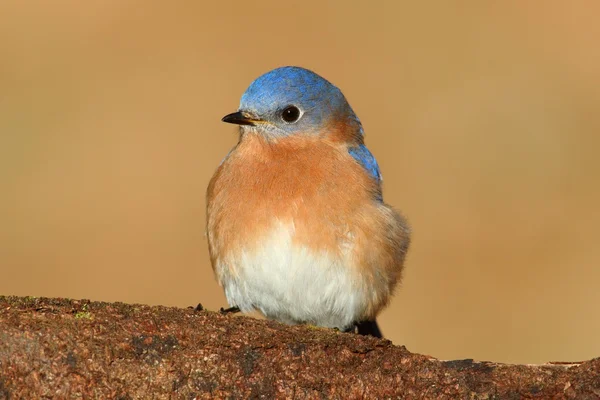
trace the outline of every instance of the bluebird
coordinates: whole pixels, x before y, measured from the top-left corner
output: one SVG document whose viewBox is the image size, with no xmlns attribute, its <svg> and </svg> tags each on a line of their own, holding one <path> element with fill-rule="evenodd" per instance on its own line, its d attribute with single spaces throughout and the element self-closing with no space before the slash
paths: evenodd
<svg viewBox="0 0 600 400">
<path fill-rule="evenodd" d="M 242 96 L 238 111 L 225 116 L 221 121 L 239 125 L 239 141 L 220 164 L 207 188 L 207 233 L 211 262 L 217 280 L 223 288 L 231 309 L 246 312 L 258 310 L 268 318 L 288 324 L 307 324 L 382 337 L 375 317 L 388 303 L 401 277 L 410 239 L 409 226 L 402 216 L 382 200 L 382 178 L 377 161 L 365 145 L 362 124 L 338 87 L 311 71 L 298 67 L 280 67 L 255 79 Z"/>
</svg>

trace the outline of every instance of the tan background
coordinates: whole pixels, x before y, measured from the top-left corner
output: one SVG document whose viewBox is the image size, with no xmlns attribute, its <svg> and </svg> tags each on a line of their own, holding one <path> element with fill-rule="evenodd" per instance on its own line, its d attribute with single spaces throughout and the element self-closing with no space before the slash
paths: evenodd
<svg viewBox="0 0 600 400">
<path fill-rule="evenodd" d="M 237 138 L 235 128 L 220 122 L 222 115 L 236 110 L 240 95 L 255 77 L 275 67 L 292 64 L 311 68 L 341 87 L 365 126 L 368 144 L 383 168 L 386 200 L 407 214 L 415 231 L 403 287 L 380 319 L 386 336 L 412 350 L 444 358 L 472 358 L 512 362 L 584 359 L 600 355 L 600 273 L 599 152 L 600 140 L 600 31 L 598 2 L 461 2 L 365 3 L 356 7 L 347 2 L 210 2 L 189 1 L 156 3 L 130 0 L 88 2 L 58 1 L 1 2 L 0 16 L 0 293 L 188 306 L 200 302 L 214 310 L 226 303 L 210 271 L 204 228 L 204 192 L 213 171 Z"/>
</svg>

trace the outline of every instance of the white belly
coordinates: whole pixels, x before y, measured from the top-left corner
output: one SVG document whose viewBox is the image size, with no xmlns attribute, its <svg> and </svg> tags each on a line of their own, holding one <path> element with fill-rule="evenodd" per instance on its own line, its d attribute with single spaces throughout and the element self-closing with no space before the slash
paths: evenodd
<svg viewBox="0 0 600 400">
<path fill-rule="evenodd" d="M 293 225 L 278 224 L 264 240 L 255 247 L 232 252 L 218 258 L 216 270 L 230 305 L 238 307 L 245 312 L 257 309 L 270 319 L 275 319 L 288 324 L 308 323 L 326 327 L 336 327 L 343 330 L 349 327 L 363 315 L 367 305 L 365 284 L 353 267 L 350 252 L 341 256 L 323 252 L 318 253 L 308 248 L 292 243 Z"/>
</svg>

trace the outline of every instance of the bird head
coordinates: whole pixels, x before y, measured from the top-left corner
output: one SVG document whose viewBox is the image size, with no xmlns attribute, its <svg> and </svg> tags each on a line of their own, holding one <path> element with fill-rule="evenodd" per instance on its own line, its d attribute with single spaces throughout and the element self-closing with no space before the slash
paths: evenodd
<svg viewBox="0 0 600 400">
<path fill-rule="evenodd" d="M 329 129 L 343 127 L 347 129 L 356 130 L 356 134 L 362 134 L 362 128 L 360 122 L 340 90 L 335 86 L 315 73 L 304 68 L 288 66 L 275 69 L 259 77 L 250 85 L 242 96 L 238 111 L 225 116 L 222 121 L 242 126 L 242 133 L 250 131 L 272 138 L 284 137 L 296 134 L 322 134 Z"/>
</svg>

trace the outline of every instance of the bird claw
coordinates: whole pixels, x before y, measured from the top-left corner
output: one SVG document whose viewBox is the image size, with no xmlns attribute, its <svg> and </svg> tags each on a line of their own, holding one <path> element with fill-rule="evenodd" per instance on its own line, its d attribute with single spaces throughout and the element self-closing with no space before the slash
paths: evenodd
<svg viewBox="0 0 600 400">
<path fill-rule="evenodd" d="M 226 308 L 220 308 L 219 312 L 222 314 L 234 314 L 240 312 L 240 309 L 236 306 L 232 307 Z"/>
</svg>

